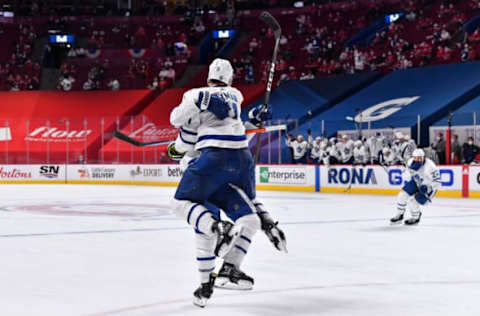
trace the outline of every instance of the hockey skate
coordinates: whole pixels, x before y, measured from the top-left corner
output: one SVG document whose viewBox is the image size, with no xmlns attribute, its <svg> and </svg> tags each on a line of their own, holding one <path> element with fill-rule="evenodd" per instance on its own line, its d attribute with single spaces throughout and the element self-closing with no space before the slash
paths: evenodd
<svg viewBox="0 0 480 316">
<path fill-rule="evenodd" d="M 222 267 L 219 271 L 215 281 L 215 286 L 219 288 L 229 289 L 236 290 L 251 290 L 254 283 L 254 279 L 235 267 L 233 264 L 224 263 Z"/>
<path fill-rule="evenodd" d="M 404 221 L 404 224 L 407 225 L 417 225 L 420 221 L 420 220 L 422 213 L 419 213 L 418 216 L 413 216 L 410 218 Z"/>
<path fill-rule="evenodd" d="M 225 221 L 217 221 L 212 225 L 212 230 L 217 236 L 217 244 L 215 250 L 215 255 L 218 257 L 223 258 L 232 248 L 237 239 L 240 237 L 242 231 L 242 227 L 237 225 L 233 225 L 232 223 Z"/>
<path fill-rule="evenodd" d="M 393 225 L 397 224 L 401 224 L 404 218 L 404 215 L 402 214 L 397 214 L 397 215 L 391 218 L 390 220 L 390 224 Z"/>
<path fill-rule="evenodd" d="M 193 304 L 202 308 L 206 306 L 208 300 L 211 296 L 213 292 L 213 289 L 215 281 L 215 275 L 211 272 L 209 282 L 206 283 L 202 283 L 199 288 L 197 288 L 194 292 Z"/>
</svg>

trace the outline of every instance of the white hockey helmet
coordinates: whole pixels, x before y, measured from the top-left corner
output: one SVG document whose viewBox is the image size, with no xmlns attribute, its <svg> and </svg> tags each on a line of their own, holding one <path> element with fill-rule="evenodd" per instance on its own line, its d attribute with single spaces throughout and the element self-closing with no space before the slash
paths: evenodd
<svg viewBox="0 0 480 316">
<path fill-rule="evenodd" d="M 386 147 L 385 146 L 382 150 L 382 154 L 384 155 L 392 153 L 391 152 L 390 148 Z"/>
<path fill-rule="evenodd" d="M 418 148 L 414 150 L 412 154 L 412 157 L 414 160 L 418 160 L 415 158 L 422 158 L 419 160 L 423 161 L 425 157 L 425 153 L 422 149 Z"/>
<path fill-rule="evenodd" d="M 362 145 L 362 141 L 361 140 L 357 140 L 354 142 L 354 146 L 361 146 Z"/>
<path fill-rule="evenodd" d="M 402 132 L 396 132 L 395 134 L 395 138 L 398 139 L 404 139 L 404 136 Z"/>
<path fill-rule="evenodd" d="M 414 150 L 412 154 L 412 157 L 425 157 L 425 151 L 424 153 L 423 149 L 418 148 Z"/>
<path fill-rule="evenodd" d="M 233 68 L 229 61 L 225 59 L 216 58 L 210 65 L 209 68 L 208 78 L 207 81 L 212 80 L 217 80 L 224 83 L 228 85 L 231 85 L 233 80 Z"/>
</svg>

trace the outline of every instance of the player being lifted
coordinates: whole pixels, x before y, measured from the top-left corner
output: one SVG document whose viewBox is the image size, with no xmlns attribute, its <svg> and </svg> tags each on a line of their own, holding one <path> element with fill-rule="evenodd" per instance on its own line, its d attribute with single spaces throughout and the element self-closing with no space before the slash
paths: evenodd
<svg viewBox="0 0 480 316">
<path fill-rule="evenodd" d="M 233 78 L 233 69 L 227 60 L 215 59 L 209 67 L 208 87 L 190 90 L 185 93 L 181 104 L 171 112 L 171 124 L 180 128 L 179 137 L 184 144 L 195 144 L 195 150 L 201 152 L 199 157 L 191 160 L 180 182 L 172 205 L 176 213 L 187 221 L 196 230 L 197 252 L 197 261 L 200 273 L 201 285 L 194 293 L 194 304 L 203 307 L 213 292 L 213 285 L 249 289 L 253 284 L 253 279 L 238 269 L 248 249 L 252 237 L 260 227 L 264 230 L 277 248 L 281 247 L 280 243 L 285 241 L 284 235 L 265 211 L 261 203 L 256 202 L 255 195 L 254 163 L 250 153 L 244 127 L 240 117 L 240 107 L 243 97 L 238 90 L 230 86 Z M 234 221 L 236 229 L 226 222 L 220 221 L 213 208 L 207 205 L 213 205 L 224 210 L 228 217 Z M 215 267 L 215 256 L 225 257 L 224 264 L 220 270 L 217 281 L 212 273 Z M 195 152 L 191 151 L 190 156 L 196 156 Z M 178 146 L 177 151 L 183 150 Z M 238 227 L 243 227 L 239 232 Z"/>
<path fill-rule="evenodd" d="M 393 224 L 397 224 L 402 222 L 406 209 L 410 208 L 411 217 L 403 222 L 407 225 L 414 225 L 419 223 L 422 214 L 420 208 L 430 202 L 433 197 L 440 186 L 440 176 L 435 163 L 431 160 L 425 157 L 424 151 L 421 149 L 415 149 L 412 154 L 412 158 L 409 159 L 406 165 L 407 182 L 406 182 L 397 197 L 397 214 L 389 220 Z"/>
</svg>

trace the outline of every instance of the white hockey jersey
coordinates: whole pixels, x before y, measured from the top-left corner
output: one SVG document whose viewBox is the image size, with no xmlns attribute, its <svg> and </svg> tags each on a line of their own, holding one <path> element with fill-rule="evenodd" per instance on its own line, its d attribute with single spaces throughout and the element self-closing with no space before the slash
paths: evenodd
<svg viewBox="0 0 480 316">
<path fill-rule="evenodd" d="M 323 143 L 318 143 L 318 145 L 316 141 L 312 143 L 311 142 L 310 148 L 311 146 L 311 151 L 310 155 L 312 159 L 317 159 L 321 158 L 322 154 L 322 148 L 321 150 L 322 144 Z"/>
<path fill-rule="evenodd" d="M 307 141 L 298 142 L 297 140 L 293 140 L 293 141 L 287 139 L 286 142 L 287 146 L 292 147 L 293 149 L 294 155 L 294 159 L 299 159 L 303 157 L 306 153 L 308 148 L 308 144 Z"/>
<path fill-rule="evenodd" d="M 440 175 L 436 165 L 432 160 L 426 158 L 424 163 L 417 171 L 411 168 L 413 161 L 413 157 L 407 161 L 407 168 L 405 173 L 406 175 L 405 180 L 409 181 L 409 180 L 413 179 L 419 188 L 422 185 L 429 187 L 429 191 L 435 191 L 439 189 L 441 185 L 440 179 Z"/>
<path fill-rule="evenodd" d="M 366 164 L 368 161 L 368 153 L 364 145 L 363 145 L 358 148 L 356 146 L 353 150 L 354 162 L 360 164 Z"/>
<path fill-rule="evenodd" d="M 388 147 L 384 147 L 382 150 L 380 155 L 379 156 L 379 163 L 386 166 L 390 166 L 394 164 L 396 162 L 396 158 L 395 155 L 392 150 Z"/>
<path fill-rule="evenodd" d="M 240 91 L 232 87 L 207 87 L 190 90 L 184 93 L 181 104 L 172 110 L 170 117 L 171 124 L 178 128 L 185 126 L 193 118 L 198 115 L 199 119 L 199 125 L 197 129 L 197 141 L 195 147 L 196 151 L 207 147 L 212 147 L 238 149 L 248 147 L 247 138 L 245 134 L 245 129 L 240 117 L 241 105 L 243 101 L 243 97 Z M 229 105 L 229 116 L 222 120 L 218 119 L 215 115 L 207 110 L 212 95 L 219 97 Z"/>
<path fill-rule="evenodd" d="M 346 143 L 345 142 L 341 148 L 341 159 L 344 163 L 349 161 L 353 155 L 353 151 L 354 143 L 352 140 L 348 140 Z"/>
<path fill-rule="evenodd" d="M 397 157 L 397 158 L 403 162 L 408 162 L 411 157 L 413 152 L 416 148 L 415 144 L 411 142 L 407 141 L 403 142 L 399 145 L 399 151 Z"/>
</svg>

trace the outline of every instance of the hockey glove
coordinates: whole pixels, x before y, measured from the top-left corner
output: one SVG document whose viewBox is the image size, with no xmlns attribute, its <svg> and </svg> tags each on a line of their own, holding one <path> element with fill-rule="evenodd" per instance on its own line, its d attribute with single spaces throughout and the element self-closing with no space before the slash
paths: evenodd
<svg viewBox="0 0 480 316">
<path fill-rule="evenodd" d="M 202 111 L 206 110 L 214 114 L 219 120 L 223 120 L 229 116 L 230 108 L 229 103 L 220 96 L 216 94 L 209 94 L 211 93 L 201 91 L 199 93 L 198 100 L 196 103 L 197 107 Z"/>
<path fill-rule="evenodd" d="M 179 161 L 184 157 L 185 153 L 181 153 L 175 150 L 175 142 L 173 142 L 169 144 L 167 148 L 167 153 L 170 158 L 175 161 Z"/>
<path fill-rule="evenodd" d="M 268 215 L 259 214 L 261 221 L 261 227 L 263 231 L 264 231 L 268 238 L 278 251 L 283 251 L 288 253 L 286 245 L 286 238 L 284 233 L 278 226 L 278 222 L 274 222 Z"/>
<path fill-rule="evenodd" d="M 419 192 L 428 197 L 430 197 L 432 195 L 433 191 L 431 186 L 427 185 L 421 185 L 419 188 Z"/>
<path fill-rule="evenodd" d="M 267 106 L 262 112 L 263 106 L 264 105 L 259 105 L 250 110 L 248 116 L 251 123 L 257 126 L 261 124 L 262 122 L 270 120 L 273 118 L 273 112 L 270 106 Z"/>
</svg>

